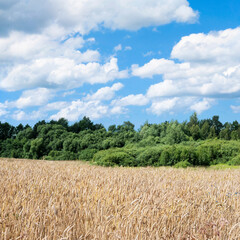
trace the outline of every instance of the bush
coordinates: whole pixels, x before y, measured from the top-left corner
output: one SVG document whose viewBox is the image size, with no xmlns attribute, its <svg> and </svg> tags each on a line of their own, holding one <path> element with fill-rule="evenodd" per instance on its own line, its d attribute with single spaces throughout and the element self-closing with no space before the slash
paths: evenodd
<svg viewBox="0 0 240 240">
<path fill-rule="evenodd" d="M 240 155 L 237 155 L 237 156 L 231 159 L 228 163 L 229 165 L 234 166 L 240 165 Z"/>
<path fill-rule="evenodd" d="M 99 152 L 95 154 L 93 158 L 93 162 L 97 163 L 98 165 L 105 166 L 117 166 L 115 165 L 122 166 L 136 166 L 136 162 L 134 158 L 130 155 L 122 150 L 116 149 L 112 149 L 108 150 L 104 150 Z"/>
<path fill-rule="evenodd" d="M 209 152 L 207 148 L 208 147 L 200 146 L 197 150 L 197 160 L 196 165 L 205 166 L 209 166 L 210 164 L 211 158 L 210 160 Z"/>
<path fill-rule="evenodd" d="M 96 149 L 85 149 L 83 150 L 78 153 L 78 159 L 81 160 L 89 161 L 92 160 L 93 157 L 96 152 L 97 154 L 98 150 Z"/>
<path fill-rule="evenodd" d="M 67 151 L 56 151 L 52 150 L 48 155 L 49 156 L 44 157 L 45 160 L 77 160 L 77 155 L 75 153 Z"/>
<path fill-rule="evenodd" d="M 156 148 L 148 148 L 146 149 L 138 155 L 136 161 L 137 159 L 137 165 L 140 166 L 146 166 L 159 165 L 159 157 L 161 153 L 161 150 Z"/>
<path fill-rule="evenodd" d="M 181 161 L 175 164 L 174 167 L 177 168 L 186 168 L 191 166 L 191 165 L 188 161 L 184 160 L 186 161 Z"/>
<path fill-rule="evenodd" d="M 164 149 L 162 153 L 161 154 L 160 158 L 159 159 L 159 165 L 162 166 L 169 166 L 171 165 L 170 158 L 170 154 L 168 150 L 169 149 Z"/>
</svg>

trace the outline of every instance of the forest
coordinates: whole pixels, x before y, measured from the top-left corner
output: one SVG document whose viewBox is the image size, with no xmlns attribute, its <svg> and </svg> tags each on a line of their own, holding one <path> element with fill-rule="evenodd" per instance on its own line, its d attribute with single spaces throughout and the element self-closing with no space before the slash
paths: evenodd
<svg viewBox="0 0 240 240">
<path fill-rule="evenodd" d="M 127 121 L 120 125 L 110 125 L 107 130 L 102 124 L 94 124 L 88 117 L 84 117 L 79 121 L 70 126 L 67 120 L 62 118 L 57 121 L 52 120 L 48 122 L 44 120 L 38 122 L 32 127 L 28 125 L 24 126 L 21 124 L 14 126 L 8 123 L 4 123 L 0 122 L 0 157 L 9 158 L 39 159 L 48 160 L 78 160 L 89 161 L 95 164 L 105 166 L 129 166 L 133 167 L 142 166 L 173 166 L 177 167 L 200 166 L 206 166 L 224 163 L 231 165 L 240 165 L 240 124 L 236 121 L 223 123 L 219 120 L 219 116 L 214 116 L 210 119 L 199 120 L 195 112 L 189 120 L 181 123 L 177 121 L 173 121 L 156 124 L 152 124 L 145 122 L 137 131 L 131 122 Z"/>
</svg>

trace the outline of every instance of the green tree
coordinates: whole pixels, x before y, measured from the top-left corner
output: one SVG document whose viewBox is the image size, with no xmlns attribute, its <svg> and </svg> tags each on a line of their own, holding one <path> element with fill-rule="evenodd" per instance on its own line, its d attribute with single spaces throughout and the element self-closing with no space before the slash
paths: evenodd
<svg viewBox="0 0 240 240">
<path fill-rule="evenodd" d="M 210 131 L 208 137 L 210 139 L 212 139 L 217 137 L 216 133 L 215 128 L 213 125 L 210 129 Z"/>
<path fill-rule="evenodd" d="M 203 140 L 208 138 L 209 133 L 210 129 L 210 125 L 209 125 L 208 121 L 204 121 L 204 124 L 202 126 L 200 130 L 200 136 L 202 140 L 203 138 Z"/>
</svg>

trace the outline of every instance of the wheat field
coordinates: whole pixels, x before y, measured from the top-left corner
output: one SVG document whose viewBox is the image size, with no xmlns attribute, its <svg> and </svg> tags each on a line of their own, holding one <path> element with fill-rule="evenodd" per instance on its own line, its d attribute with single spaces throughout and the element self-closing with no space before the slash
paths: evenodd
<svg viewBox="0 0 240 240">
<path fill-rule="evenodd" d="M 13 239 L 40 239 L 51 240 L 60 239 L 64 240 L 71 239 L 178 239 L 240 239 L 240 170 L 210 170 L 201 168 L 191 169 L 156 168 L 107 168 L 92 166 L 78 162 L 57 162 L 5 159 L 0 159 L 0 240 Z"/>
</svg>

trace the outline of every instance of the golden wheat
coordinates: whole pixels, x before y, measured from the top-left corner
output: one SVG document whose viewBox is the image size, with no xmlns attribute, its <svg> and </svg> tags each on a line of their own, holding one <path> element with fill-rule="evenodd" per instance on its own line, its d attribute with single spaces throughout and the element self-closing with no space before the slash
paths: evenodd
<svg viewBox="0 0 240 240">
<path fill-rule="evenodd" d="M 100 239 L 193 239 L 240 239 L 240 170 L 210 170 L 198 168 L 194 169 L 150 168 L 106 168 L 91 166 L 77 162 L 56 162 L 1 159 L 0 164 L 0 240 L 15 239 L 43 239 L 48 240 L 63 239 Z"/>
</svg>

